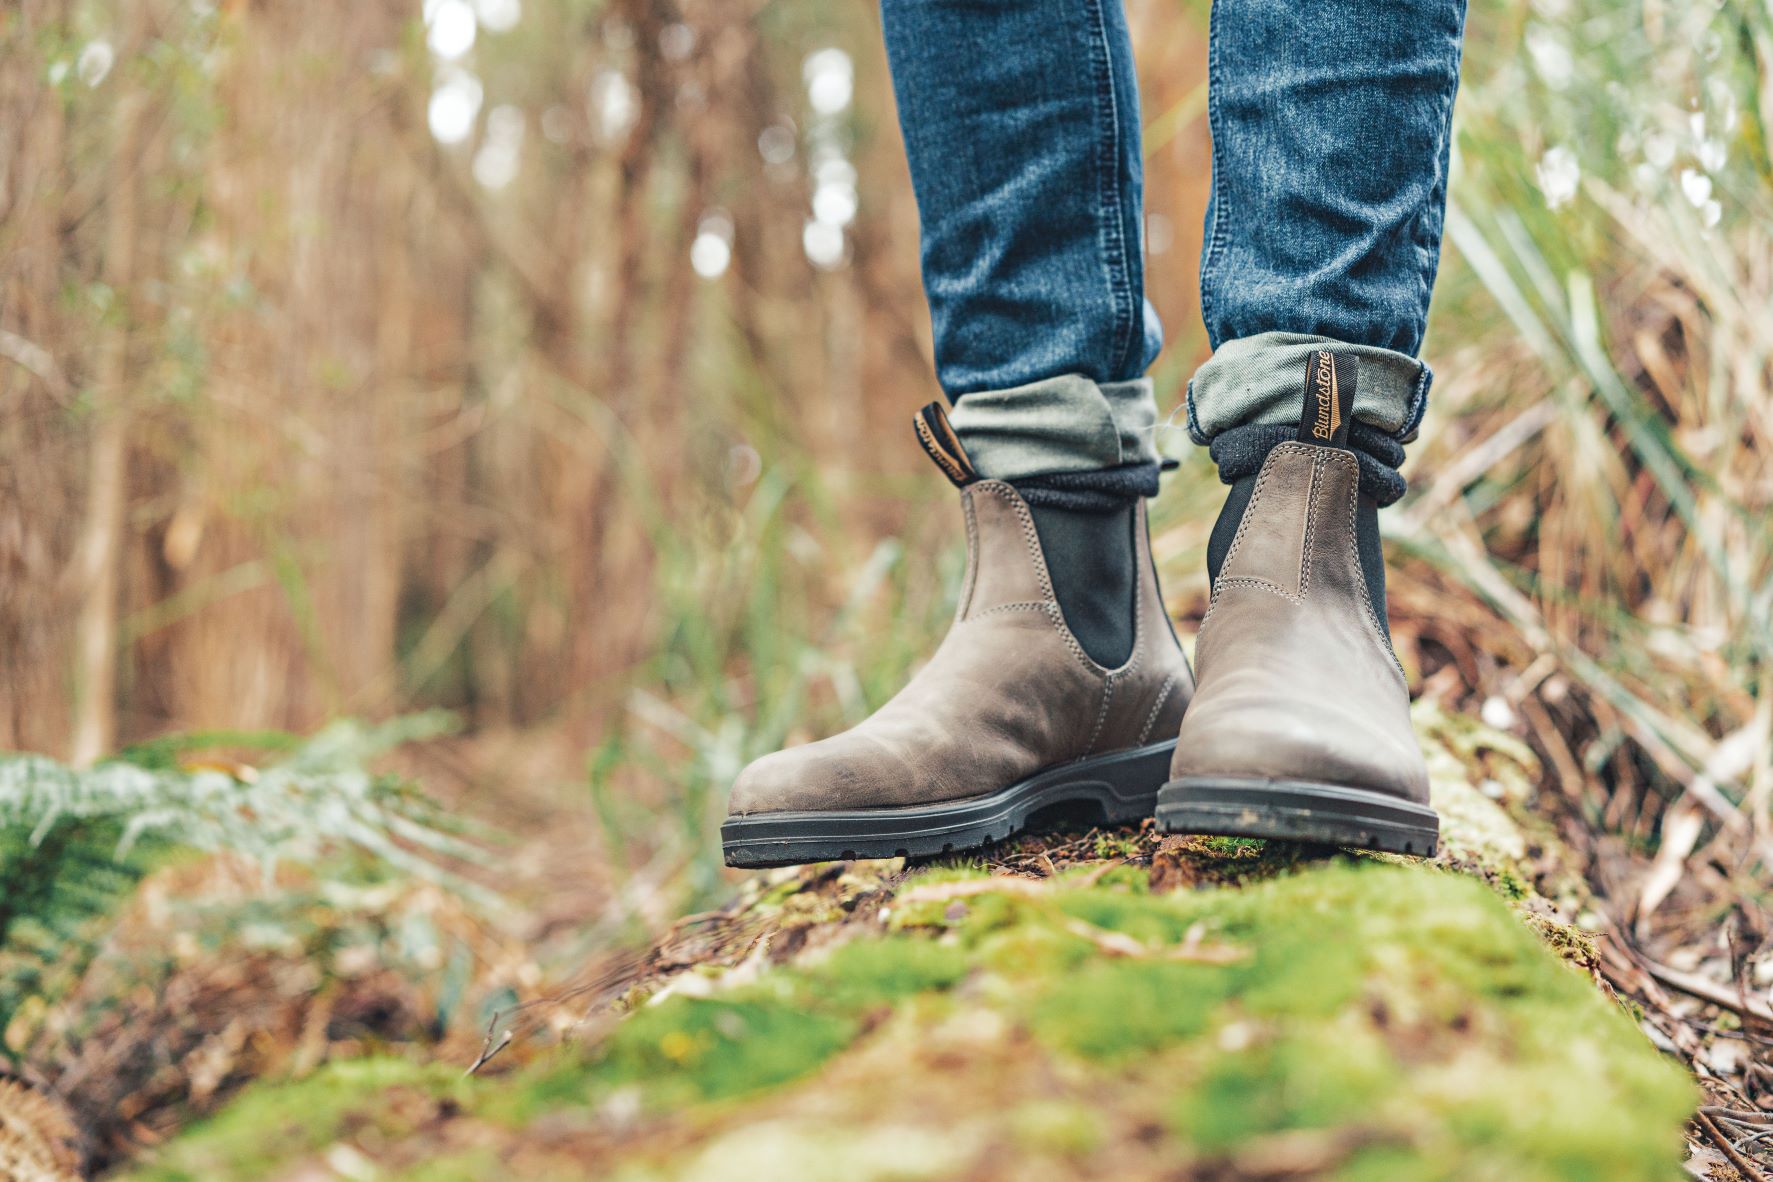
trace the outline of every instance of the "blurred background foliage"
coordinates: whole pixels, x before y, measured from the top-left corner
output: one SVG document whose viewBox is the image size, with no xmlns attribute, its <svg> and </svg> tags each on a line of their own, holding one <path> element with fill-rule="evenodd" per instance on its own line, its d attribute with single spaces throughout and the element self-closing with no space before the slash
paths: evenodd
<svg viewBox="0 0 1773 1182">
<path fill-rule="evenodd" d="M 951 493 L 924 465 L 905 420 L 935 391 L 911 197 L 872 0 L 10 0 L 0 28 L 0 746 L 48 754 L 0 763 L 0 1053 L 90 1123 L 89 1163 L 112 1161 L 246 1078 L 397 1040 L 445 1040 L 466 1059 L 499 1009 L 552 988 L 567 999 L 598 988 L 603 951 L 727 890 L 713 840 L 728 782 L 749 757 L 853 722 L 895 690 L 947 625 L 962 558 Z M 1750 985 L 1773 849 L 1773 577 L 1773 164 L 1773 10 L 1759 0 L 1473 0 L 1442 273 L 1425 355 L 1439 374 L 1406 501 L 1387 514 L 1395 641 L 1425 710 L 1474 714 L 1532 744 L 1547 772 L 1541 795 L 1637 937 Z M 1208 169 L 1205 0 L 1127 0 L 1144 94 L 1149 283 L 1171 338 L 1154 374 L 1167 412 L 1206 352 L 1194 295 Z M 1219 483 L 1171 416 L 1159 444 L 1184 462 L 1156 504 L 1156 554 L 1184 637 L 1206 606 L 1205 550 Z M 349 715 L 398 719 L 386 727 L 323 727 Z M 457 820 L 410 795 L 415 775 Z"/>
<path fill-rule="evenodd" d="M 523 839 L 500 888 L 535 909 L 524 931 L 577 950 L 631 921 L 656 922 L 721 888 L 713 836 L 730 776 L 750 757 L 855 720 L 890 693 L 945 627 L 961 563 L 948 486 L 926 471 L 905 420 L 935 392 L 917 264 L 917 225 L 872 3 L 810 0 L 13 0 L 0 19 L 0 743 L 85 765 L 123 746 L 187 728 L 313 730 L 331 719 L 446 707 L 467 726 L 419 767 L 452 805 Z M 1773 570 L 1773 164 L 1773 10 L 1759 0 L 1472 0 L 1444 263 L 1425 355 L 1439 374 L 1406 501 L 1388 515 L 1395 638 L 1417 694 L 1529 741 L 1547 767 L 1546 794 L 1607 882 L 1619 857 L 1652 852 L 1717 891 L 1676 914 L 1709 922 L 1764 888 L 1773 840 Z M 1194 299 L 1208 171 L 1204 1 L 1129 0 L 1145 104 L 1150 292 L 1171 333 L 1154 375 L 1167 412 L 1205 351 Z M 1168 422 L 1159 444 L 1184 461 L 1157 504 L 1157 552 L 1185 634 L 1205 607 L 1204 547 L 1219 492 L 1209 465 Z M 1673 887 L 1636 899 L 1646 924 Z"/>
<path fill-rule="evenodd" d="M 556 771 L 589 748 L 593 801 L 620 837 L 670 818 L 683 854 L 703 848 L 725 781 L 748 756 L 855 719 L 892 689 L 943 626 L 958 562 L 946 489 L 922 470 L 903 419 L 934 391 L 909 189 L 872 5 L 791 0 L 428 0 L 420 4 L 22 0 L 0 18 L 0 392 L 6 487 L 0 518 L 0 742 L 84 761 L 175 727 L 310 729 L 331 718 L 439 706 L 460 711 L 474 734 L 545 730 L 562 736 Z M 1768 535 L 1770 395 L 1769 11 L 1760 3 L 1477 0 L 1471 13 L 1447 250 L 1427 354 L 1440 376 L 1407 502 L 1391 516 L 1399 642 L 1418 689 L 1525 733 L 1580 810 L 1647 841 L 1669 802 L 1767 846 L 1770 705 L 1761 685 L 1773 631 Z M 1204 350 L 1193 299 L 1208 156 L 1203 68 L 1206 4 L 1132 0 L 1146 114 L 1152 295 L 1172 333 L 1156 375 L 1169 408 Z M 1160 551 L 1177 614 L 1198 613 L 1205 591 L 1199 558 L 1217 492 L 1202 459 L 1166 424 L 1163 444 L 1188 463 L 1160 504 Z"/>
</svg>

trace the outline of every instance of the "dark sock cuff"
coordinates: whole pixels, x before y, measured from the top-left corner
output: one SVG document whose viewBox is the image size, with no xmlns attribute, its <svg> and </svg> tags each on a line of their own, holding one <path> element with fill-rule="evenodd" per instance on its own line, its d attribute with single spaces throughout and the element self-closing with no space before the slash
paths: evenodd
<svg viewBox="0 0 1773 1182">
<path fill-rule="evenodd" d="M 1075 473 L 1063 473 L 1023 478 L 1009 482 L 1030 506 L 1047 507 L 1076 511 L 1104 513 L 1114 511 L 1138 499 L 1156 496 L 1159 490 L 1160 464 L 1151 462 Z"/>
<path fill-rule="evenodd" d="M 1356 420 L 1350 424 L 1349 446 L 1356 456 L 1360 467 L 1359 489 L 1382 507 L 1393 504 L 1405 494 L 1407 483 L 1398 470 L 1404 459 L 1404 446 L 1386 432 Z M 1212 439 L 1208 449 L 1224 483 L 1231 484 L 1258 471 L 1272 448 L 1297 437 L 1297 428 L 1292 425 L 1254 424 L 1223 431 Z"/>
</svg>

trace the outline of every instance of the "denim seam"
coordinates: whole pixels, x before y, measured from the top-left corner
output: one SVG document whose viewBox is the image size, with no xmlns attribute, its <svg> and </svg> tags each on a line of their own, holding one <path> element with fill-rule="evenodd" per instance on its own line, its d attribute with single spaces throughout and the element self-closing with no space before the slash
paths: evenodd
<svg viewBox="0 0 1773 1182">
<path fill-rule="evenodd" d="M 1225 225 L 1227 203 L 1225 199 L 1222 161 L 1223 139 L 1218 88 L 1214 80 L 1219 77 L 1220 69 L 1217 31 L 1218 5 L 1213 3 L 1209 9 L 1207 113 L 1211 143 L 1211 225 L 1202 257 L 1200 287 L 1201 320 L 1208 333 L 1210 347 L 1216 350 L 1220 344 L 1213 317 L 1215 271 L 1227 232 Z M 1195 430 L 1192 383 L 1188 395 L 1191 429 Z"/>
<path fill-rule="evenodd" d="M 1132 335 L 1135 319 L 1131 311 L 1131 285 L 1127 275 L 1127 256 L 1122 223 L 1119 162 L 1121 149 L 1109 40 L 1101 0 L 1085 0 L 1092 79 L 1095 92 L 1097 128 L 1095 162 L 1097 186 L 1097 234 L 1102 249 L 1112 312 L 1111 354 L 1117 374 L 1126 370 L 1126 357 L 1133 346 Z M 1102 377 L 1113 381 L 1112 373 Z"/>
<path fill-rule="evenodd" d="M 1442 138 L 1435 156 L 1438 175 L 1423 209 L 1417 220 L 1417 245 L 1425 257 L 1418 274 L 1423 288 L 1421 296 L 1425 324 L 1441 253 L 1432 244 L 1438 243 L 1444 230 L 1444 210 L 1449 179 L 1452 136 L 1452 110 L 1456 97 L 1462 62 L 1465 0 L 1451 0 L 1454 19 L 1451 34 L 1454 44 L 1451 84 L 1443 91 L 1439 120 Z M 1425 238 L 1431 245 L 1423 245 Z"/>
<path fill-rule="evenodd" d="M 1432 372 L 1426 364 L 1419 361 L 1417 377 L 1403 424 L 1391 437 L 1399 443 L 1404 443 L 1418 430 L 1425 415 L 1427 406 L 1427 395 L 1432 379 Z"/>
</svg>

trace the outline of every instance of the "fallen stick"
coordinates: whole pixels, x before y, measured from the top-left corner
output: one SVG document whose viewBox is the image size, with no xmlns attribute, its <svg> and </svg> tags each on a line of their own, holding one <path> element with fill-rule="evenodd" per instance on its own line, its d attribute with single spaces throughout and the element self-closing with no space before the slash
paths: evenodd
<svg viewBox="0 0 1773 1182">
<path fill-rule="evenodd" d="M 1739 993 L 1733 994 L 1715 982 L 1698 974 L 1686 972 L 1640 957 L 1645 970 L 1660 983 L 1745 1017 L 1750 1017 L 1773 1026 L 1773 1007 Z"/>
<path fill-rule="evenodd" d="M 1769 1182 L 1768 1176 L 1738 1150 L 1735 1146 L 1703 1111 L 1695 1112 L 1694 1120 L 1713 1141 L 1747 1182 Z"/>
</svg>

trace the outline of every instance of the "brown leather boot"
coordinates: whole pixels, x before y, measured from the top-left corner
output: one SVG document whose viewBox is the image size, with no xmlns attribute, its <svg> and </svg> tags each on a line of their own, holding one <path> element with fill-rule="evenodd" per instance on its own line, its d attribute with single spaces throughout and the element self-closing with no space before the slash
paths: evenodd
<svg viewBox="0 0 1773 1182">
<path fill-rule="evenodd" d="M 1057 813 L 1098 825 L 1148 817 L 1168 767 L 1177 727 L 1193 692 L 1193 676 L 1168 621 L 1150 558 L 1143 501 L 1133 519 L 1135 564 L 1133 645 L 1130 657 L 1115 670 L 1090 659 L 1062 616 L 1030 507 L 1009 483 L 978 478 L 938 408 L 919 419 L 920 438 L 960 489 L 968 543 L 968 562 L 955 622 L 928 664 L 880 710 L 847 733 L 766 756 L 743 770 L 733 787 L 721 839 L 728 865 L 757 867 L 836 859 L 927 855 L 970 849 L 1024 830 L 1037 815 Z"/>
<path fill-rule="evenodd" d="M 1170 781 L 1159 794 L 1156 820 L 1163 831 L 1297 840 L 1428 856 L 1437 848 L 1438 817 L 1429 805 L 1428 771 L 1410 723 L 1408 689 L 1382 621 L 1383 603 L 1372 603 L 1357 546 L 1359 464 L 1344 445 L 1353 398 L 1353 358 L 1325 352 L 1313 355 L 1299 440 L 1275 447 L 1264 461 L 1215 585 L 1195 646 L 1200 687 L 1181 725 Z"/>
</svg>

